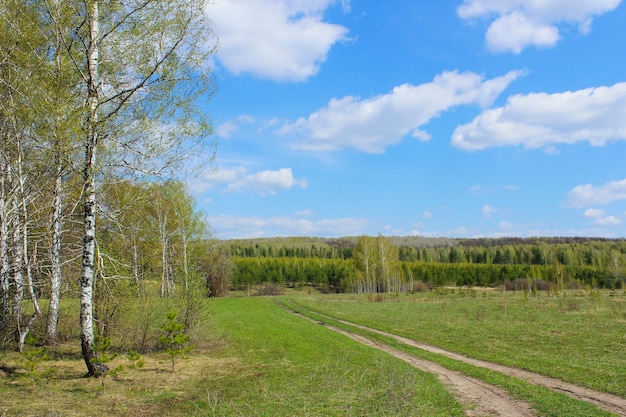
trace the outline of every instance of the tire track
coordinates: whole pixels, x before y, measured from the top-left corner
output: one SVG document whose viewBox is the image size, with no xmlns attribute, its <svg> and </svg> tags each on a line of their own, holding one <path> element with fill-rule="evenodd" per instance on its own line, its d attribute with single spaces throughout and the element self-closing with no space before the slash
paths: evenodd
<svg viewBox="0 0 626 417">
<path fill-rule="evenodd" d="M 398 358 L 423 371 L 436 375 L 439 379 L 460 402 L 466 405 L 468 409 L 466 415 L 471 417 L 486 416 L 519 417 L 534 417 L 535 415 L 528 404 L 511 398 L 506 391 L 475 378 L 469 377 L 459 372 L 450 370 L 436 363 L 421 359 L 381 343 L 353 333 L 335 327 L 325 323 L 318 322 L 292 309 L 291 313 L 315 323 L 322 324 L 329 329 L 352 339 L 367 346 L 378 349 Z"/>
<path fill-rule="evenodd" d="M 313 311 L 318 316 L 334 320 L 343 324 L 388 337 L 407 345 L 469 364 L 521 379 L 532 384 L 542 386 L 552 390 L 592 404 L 606 411 L 626 417 L 626 399 L 616 395 L 602 392 L 529 371 L 489 362 L 472 358 L 430 345 L 422 343 L 397 335 L 347 321 L 330 317 Z"/>
</svg>

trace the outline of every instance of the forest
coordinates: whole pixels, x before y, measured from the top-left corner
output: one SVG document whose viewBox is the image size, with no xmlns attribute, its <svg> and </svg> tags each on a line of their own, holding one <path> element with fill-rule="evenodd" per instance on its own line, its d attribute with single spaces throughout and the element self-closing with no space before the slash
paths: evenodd
<svg viewBox="0 0 626 417">
<path fill-rule="evenodd" d="M 410 292 L 442 286 L 501 286 L 507 289 L 594 288 L 621 289 L 624 285 L 624 266 L 626 259 L 626 241 L 621 239 L 552 237 L 546 238 L 459 239 L 412 237 L 367 237 L 363 236 L 336 239 L 304 238 L 284 238 L 230 241 L 230 252 L 236 267 L 233 274 L 233 287 L 242 288 L 260 284 L 266 281 L 292 286 L 311 285 L 330 292 L 363 291 L 360 280 L 370 281 L 368 292 Z"/>
</svg>

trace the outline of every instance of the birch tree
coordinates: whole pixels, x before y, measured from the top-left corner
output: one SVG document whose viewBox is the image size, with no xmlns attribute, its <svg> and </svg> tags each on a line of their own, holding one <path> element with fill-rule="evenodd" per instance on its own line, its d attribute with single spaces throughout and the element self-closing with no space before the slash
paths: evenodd
<svg viewBox="0 0 626 417">
<path fill-rule="evenodd" d="M 356 278 L 356 292 L 361 293 L 373 293 L 377 292 L 376 270 L 377 266 L 376 251 L 375 242 L 373 238 L 366 236 L 360 236 L 357 241 L 357 244 L 355 250 L 355 259 L 357 275 Z"/>
<path fill-rule="evenodd" d="M 76 146 L 80 136 L 79 103 L 75 98 L 76 90 L 80 84 L 80 77 L 73 66 L 70 58 L 65 52 L 72 39 L 71 28 L 77 24 L 70 2 L 60 2 L 56 0 L 45 1 L 41 13 L 43 21 L 47 23 L 42 34 L 47 37 L 47 43 L 50 53 L 42 56 L 49 69 L 39 81 L 40 85 L 47 87 L 43 93 L 45 109 L 38 111 L 43 122 L 41 136 L 46 145 L 49 159 L 52 163 L 49 168 L 52 180 L 50 222 L 50 242 L 49 246 L 50 266 L 50 277 L 49 302 L 45 338 L 47 343 L 54 344 L 58 337 L 57 325 L 58 321 L 62 275 L 62 247 L 64 224 L 64 212 L 65 178 L 74 171 L 72 160 L 77 151 Z M 51 32 L 46 29 L 52 28 Z"/>
<path fill-rule="evenodd" d="M 82 16 L 84 23 L 76 32 L 77 41 L 69 51 L 83 79 L 85 95 L 82 184 L 83 228 L 83 249 L 80 285 L 80 308 L 81 350 L 89 375 L 96 375 L 99 367 L 94 349 L 93 303 L 97 201 L 97 188 L 96 179 L 104 168 L 98 158 L 98 153 L 111 169 L 122 171 L 132 169 L 148 175 L 156 175 L 175 168 L 180 161 L 190 157 L 210 133 L 210 125 L 196 104 L 196 100 L 212 88 L 210 73 L 206 70 L 207 54 L 213 51 L 207 47 L 207 40 L 213 37 L 205 19 L 204 0 L 133 0 L 122 2 L 104 2 L 93 0 L 76 2 L 76 11 Z"/>
<path fill-rule="evenodd" d="M 29 123 L 32 116 L 28 106 L 38 87 L 31 85 L 30 75 L 39 70 L 36 57 L 45 51 L 39 49 L 44 43 L 37 33 L 29 30 L 38 24 L 37 15 L 30 9 L 25 11 L 20 8 L 20 2 L 3 2 L 0 11 L 2 30 L 0 34 L 0 164 L 1 168 L 0 177 L 0 310 L 2 316 L 2 329 L 7 330 L 10 309 L 12 329 L 19 352 L 23 349 L 26 338 L 34 321 L 40 313 L 39 307 L 33 286 L 29 255 L 29 209 L 35 193 L 33 176 L 28 176 L 24 154 L 28 150 L 32 152 L 35 142 Z M 23 312 L 23 304 L 26 292 L 33 304 L 33 313 L 29 318 L 25 318 Z M 31 168 L 37 164 L 30 162 Z M 11 289 L 13 298 L 9 299 Z"/>
<path fill-rule="evenodd" d="M 356 291 L 369 293 L 388 292 L 399 292 L 402 288 L 406 288 L 401 277 L 401 272 L 398 267 L 399 253 L 397 248 L 386 238 L 380 235 L 374 239 L 374 237 L 362 236 L 358 238 L 354 256 L 355 260 L 356 278 Z"/>
</svg>

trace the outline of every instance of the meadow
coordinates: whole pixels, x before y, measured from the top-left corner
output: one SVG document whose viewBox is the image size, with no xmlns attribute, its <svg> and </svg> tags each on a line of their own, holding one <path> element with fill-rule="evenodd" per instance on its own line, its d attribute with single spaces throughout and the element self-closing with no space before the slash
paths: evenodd
<svg viewBox="0 0 626 417">
<path fill-rule="evenodd" d="M 577 384 L 626 397 L 626 297 L 622 294 L 595 291 L 572 293 L 560 296 L 542 292 L 506 292 L 470 289 L 440 289 L 432 292 L 406 296 L 372 296 L 330 295 L 298 300 L 301 304 L 321 312 L 426 343 L 475 358 L 537 372 Z"/>
<path fill-rule="evenodd" d="M 626 398 L 626 298 L 625 294 L 587 293 L 552 296 L 546 294 L 489 292 L 469 289 L 440 290 L 410 295 L 291 294 L 278 297 L 233 297 L 206 300 L 201 329 L 193 335 L 194 350 L 178 360 L 175 371 L 171 370 L 167 354 L 156 352 L 141 356 L 142 366 L 121 351 L 110 363 L 111 367 L 125 366 L 119 372 L 104 379 L 85 378 L 78 342 L 69 340 L 38 358 L 34 347 L 27 347 L 26 353 L 0 352 L 0 416 L 162 416 L 464 416 L 468 405 L 459 403 L 434 375 L 421 371 L 400 360 L 329 330 L 330 320 L 316 317 L 313 311 L 380 329 L 473 357 L 535 371 Z M 531 405 L 537 416 L 605 416 L 614 415 L 585 403 L 498 373 L 477 368 L 361 331 L 372 339 L 499 386 Z M 286 305 L 308 311 L 315 321 L 304 320 Z"/>
</svg>

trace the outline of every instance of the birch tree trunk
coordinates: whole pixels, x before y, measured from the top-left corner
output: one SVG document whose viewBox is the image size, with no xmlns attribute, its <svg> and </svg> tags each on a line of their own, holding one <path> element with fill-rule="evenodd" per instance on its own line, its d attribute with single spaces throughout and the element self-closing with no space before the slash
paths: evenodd
<svg viewBox="0 0 626 417">
<path fill-rule="evenodd" d="M 60 298 L 61 278 L 61 256 L 62 234 L 62 193 L 63 191 L 61 166 L 60 161 L 55 163 L 56 167 L 53 195 L 52 228 L 52 239 L 50 251 L 51 268 L 50 277 L 50 295 L 46 328 L 46 343 L 51 344 L 57 343 L 58 335 L 57 326 L 58 322 Z"/>
<path fill-rule="evenodd" d="M 51 214 L 50 273 L 50 289 L 49 304 L 46 323 L 45 340 L 47 344 L 55 344 L 59 338 L 57 328 L 59 312 L 60 295 L 62 276 L 62 258 L 63 204 L 64 181 L 63 176 L 67 173 L 66 150 L 68 139 L 72 135 L 69 131 L 67 120 L 68 116 L 68 106 L 65 102 L 72 102 L 66 92 L 72 84 L 65 81 L 68 73 L 73 72 L 67 65 L 68 58 L 64 52 L 65 41 L 64 34 L 67 29 L 60 24 L 62 12 L 58 0 L 51 0 L 46 7 L 51 22 L 57 22 L 53 26 L 54 34 L 51 40 L 55 70 L 52 86 L 52 98 L 57 100 L 50 123 L 50 131 L 53 166 L 52 210 Z"/>
<path fill-rule="evenodd" d="M 83 196 L 84 218 L 82 268 L 80 287 L 80 311 L 81 345 L 82 355 L 88 371 L 88 375 L 96 375 L 94 343 L 93 310 L 93 289 L 95 265 L 96 202 L 95 175 L 96 152 L 98 143 L 99 70 L 99 7 L 98 0 L 89 0 L 87 4 L 87 21 L 89 29 L 89 40 L 87 52 L 88 90 L 85 148 L 85 158 L 83 170 Z"/>
<path fill-rule="evenodd" d="M 170 290 L 168 266 L 168 238 L 166 228 L 166 220 L 165 220 L 159 224 L 161 248 L 162 267 L 161 288 L 161 298 L 163 298 L 170 295 Z"/>
<path fill-rule="evenodd" d="M 28 320 L 22 323 L 22 313 L 16 318 L 19 330 L 17 334 L 18 351 L 23 351 L 26 338 L 30 331 L 31 326 L 40 314 L 40 310 L 33 286 L 32 273 L 29 258 L 29 221 L 27 196 L 25 186 L 25 176 L 23 170 L 22 145 L 19 136 L 16 139 L 17 197 L 15 200 L 18 204 L 16 208 L 16 219 L 15 230 L 20 229 L 20 232 L 14 233 L 14 237 L 20 237 L 19 241 L 16 240 L 16 256 L 15 269 L 20 268 L 15 274 L 20 276 L 22 294 L 20 296 L 23 301 L 24 273 L 26 274 L 26 284 L 30 299 L 33 305 L 33 312 Z M 18 253 L 20 258 L 18 262 L 17 258 Z"/>
<path fill-rule="evenodd" d="M 15 341 L 18 342 L 18 351 L 22 350 L 19 344 L 22 332 L 21 326 L 24 289 L 23 268 L 22 259 L 23 261 L 23 247 L 21 241 L 21 235 L 22 229 L 18 207 L 17 200 L 14 196 L 12 200 L 11 216 L 11 220 L 10 224 L 13 230 L 11 235 L 12 273 L 14 290 L 13 294 L 12 317 L 13 321 Z M 9 183 L 13 185 L 14 175 L 10 166 L 9 173 Z"/>
<path fill-rule="evenodd" d="M 8 214 L 5 187 L 8 165 L 4 152 L 0 156 L 0 331 L 7 330 L 9 323 L 10 306 L 9 295 L 9 271 L 8 234 Z"/>
</svg>

